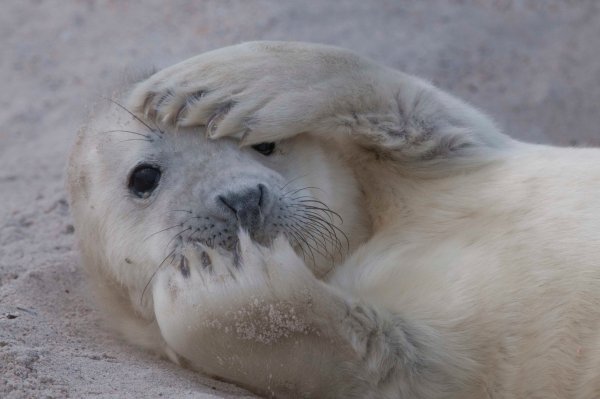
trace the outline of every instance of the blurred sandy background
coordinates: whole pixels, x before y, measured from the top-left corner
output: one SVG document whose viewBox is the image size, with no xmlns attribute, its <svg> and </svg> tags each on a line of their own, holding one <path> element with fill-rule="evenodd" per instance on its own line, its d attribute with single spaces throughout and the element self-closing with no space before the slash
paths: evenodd
<svg viewBox="0 0 600 399">
<path fill-rule="evenodd" d="M 64 188 L 64 170 L 69 147 L 89 103 L 102 90 L 114 84 L 125 69 L 166 66 L 206 50 L 251 39 L 305 40 L 344 46 L 382 62 L 429 79 L 490 113 L 509 134 L 529 141 L 569 145 L 600 145 L 600 2 L 593 0 L 515 0 L 275 1 L 179 1 L 6 0 L 0 3 L 0 398 L 58 397 L 248 397 L 243 391 L 212 381 L 163 361 L 125 344 L 106 331 L 85 295 Z"/>
</svg>

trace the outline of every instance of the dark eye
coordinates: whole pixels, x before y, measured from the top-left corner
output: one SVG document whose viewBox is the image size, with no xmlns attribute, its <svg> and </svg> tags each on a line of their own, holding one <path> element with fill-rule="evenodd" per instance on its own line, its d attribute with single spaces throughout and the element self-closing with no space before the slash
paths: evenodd
<svg viewBox="0 0 600 399">
<path fill-rule="evenodd" d="M 141 198 L 147 198 L 157 186 L 161 176 L 161 171 L 156 167 L 148 164 L 144 164 L 136 167 L 133 171 L 130 176 L 128 187 L 132 193 Z"/>
<path fill-rule="evenodd" d="M 263 155 L 268 156 L 272 154 L 275 148 L 275 143 L 271 142 L 267 142 L 263 143 L 260 143 L 252 146 L 252 148 Z"/>
</svg>

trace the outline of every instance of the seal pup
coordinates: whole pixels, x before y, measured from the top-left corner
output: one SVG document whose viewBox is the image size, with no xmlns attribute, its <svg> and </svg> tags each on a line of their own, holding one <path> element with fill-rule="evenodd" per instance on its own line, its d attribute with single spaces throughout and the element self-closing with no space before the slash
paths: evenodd
<svg viewBox="0 0 600 399">
<path fill-rule="evenodd" d="M 335 47 L 303 43 L 253 42 L 208 52 L 157 73 L 132 88 L 123 101 L 99 112 L 81 133 L 72 153 L 69 182 L 72 207 L 84 261 L 114 320 L 130 340 L 163 353 L 179 363 L 271 397 L 362 398 L 599 398 L 600 394 L 600 209 L 593 199 L 600 195 L 600 151 L 521 144 L 505 135 L 481 112 L 426 82 Z"/>
</svg>

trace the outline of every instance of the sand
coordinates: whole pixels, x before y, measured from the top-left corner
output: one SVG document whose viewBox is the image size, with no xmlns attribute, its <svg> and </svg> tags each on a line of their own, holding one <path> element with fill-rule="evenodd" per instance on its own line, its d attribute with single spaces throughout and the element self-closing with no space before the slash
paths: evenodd
<svg viewBox="0 0 600 399">
<path fill-rule="evenodd" d="M 64 186 L 66 160 L 71 143 L 91 101 L 103 90 L 117 82 L 124 71 L 152 66 L 163 67 L 209 49 L 252 39 L 304 40 L 341 45 L 385 63 L 429 79 L 489 112 L 508 133 L 529 141 L 565 145 L 600 145 L 600 3 L 594 0 L 412 1 L 223 1 L 29 1 L 2 1 L 0 16 L 0 238 L 0 398 L 78 397 L 252 397 L 247 392 L 180 368 L 125 343 L 105 329 L 83 283 Z"/>
</svg>

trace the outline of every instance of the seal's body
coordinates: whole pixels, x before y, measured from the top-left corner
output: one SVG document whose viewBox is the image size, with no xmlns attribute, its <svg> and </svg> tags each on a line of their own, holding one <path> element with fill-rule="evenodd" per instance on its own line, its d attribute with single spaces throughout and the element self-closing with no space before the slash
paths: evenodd
<svg viewBox="0 0 600 399">
<path fill-rule="evenodd" d="M 82 133 L 71 156 L 70 185 L 72 206 L 84 260 L 110 312 L 129 339 L 164 353 L 175 361 L 270 396 L 333 398 L 596 398 L 600 396 L 600 210 L 600 150 L 564 149 L 519 143 L 500 133 L 491 121 L 475 109 L 419 79 L 382 67 L 342 49 L 301 43 L 256 42 L 212 51 L 159 72 L 130 90 L 123 108 L 116 103 L 99 113 Z"/>
</svg>

